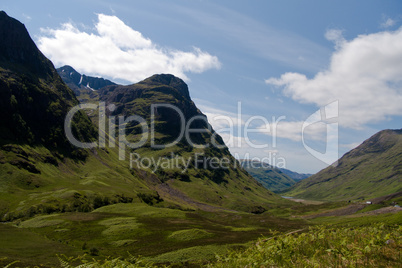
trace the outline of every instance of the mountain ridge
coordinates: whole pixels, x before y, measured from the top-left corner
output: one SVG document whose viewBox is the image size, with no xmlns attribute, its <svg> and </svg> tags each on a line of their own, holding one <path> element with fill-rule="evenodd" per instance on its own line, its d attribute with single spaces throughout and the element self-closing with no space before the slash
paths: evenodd
<svg viewBox="0 0 402 268">
<path fill-rule="evenodd" d="M 363 200 L 383 196 L 397 192 L 402 191 L 402 129 L 389 130 L 383 130 L 375 134 L 358 146 L 345 154 L 339 160 L 337 166 L 330 166 L 310 177 L 301 181 L 288 190 L 285 194 L 300 198 L 326 200 Z"/>
</svg>

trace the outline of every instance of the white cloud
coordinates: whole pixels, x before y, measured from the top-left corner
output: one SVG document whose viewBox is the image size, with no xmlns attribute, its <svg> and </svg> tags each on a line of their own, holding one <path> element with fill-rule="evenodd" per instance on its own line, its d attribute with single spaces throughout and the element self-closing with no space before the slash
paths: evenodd
<svg viewBox="0 0 402 268">
<path fill-rule="evenodd" d="M 343 31 L 338 29 L 331 29 L 326 32 L 325 36 L 327 40 L 332 41 L 334 42 L 337 49 L 341 47 L 346 41 L 343 36 Z"/>
<path fill-rule="evenodd" d="M 39 38 L 38 45 L 41 51 L 59 66 L 67 64 L 88 75 L 94 75 L 126 80 L 132 82 L 137 82 L 156 73 L 171 73 L 188 81 L 188 77 L 184 74 L 189 72 L 200 73 L 212 68 L 219 69 L 221 65 L 217 57 L 194 47 L 193 51 L 187 52 L 163 48 L 157 45 L 137 31 L 131 28 L 115 16 L 110 16 L 98 13 L 98 21 L 95 26 L 96 33 L 89 33 L 81 31 L 70 23 L 64 23 L 60 29 L 41 29 L 45 35 Z"/>
<path fill-rule="evenodd" d="M 386 18 L 386 19 L 382 24 L 381 22 L 381 27 L 384 28 L 386 28 L 394 26 L 396 23 L 396 21 L 390 18 Z"/>
<path fill-rule="evenodd" d="M 297 73 L 285 73 L 279 78 L 271 78 L 266 80 L 267 84 L 283 87 L 284 94 L 291 97 L 298 102 L 315 104 L 320 107 L 337 100 L 339 101 L 339 122 L 340 126 L 352 128 L 360 128 L 369 123 L 374 123 L 386 119 L 390 116 L 402 116 L 402 28 L 392 32 L 387 31 L 364 35 L 360 35 L 351 41 L 347 41 L 335 31 L 330 31 L 326 34 L 327 38 L 335 41 L 337 48 L 332 56 L 329 68 L 316 74 L 311 80 L 303 74 Z"/>
</svg>

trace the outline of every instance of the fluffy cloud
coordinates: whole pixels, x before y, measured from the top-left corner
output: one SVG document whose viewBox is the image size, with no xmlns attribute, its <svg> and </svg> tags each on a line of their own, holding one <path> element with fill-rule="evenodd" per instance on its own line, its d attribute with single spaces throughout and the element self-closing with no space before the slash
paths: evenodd
<svg viewBox="0 0 402 268">
<path fill-rule="evenodd" d="M 344 127 L 354 128 L 358 129 L 369 123 L 374 123 L 386 119 L 391 116 L 402 116 L 402 28 L 392 32 L 387 31 L 364 35 L 360 35 L 350 41 L 344 40 L 340 32 L 334 30 L 327 32 L 326 37 L 336 43 L 336 50 L 332 55 L 329 68 L 316 74 L 311 80 L 303 74 L 297 73 L 285 73 L 279 78 L 271 78 L 266 80 L 267 84 L 282 87 L 284 94 L 301 103 L 309 103 L 321 107 L 333 101 L 339 100 L 339 124 Z"/>
<path fill-rule="evenodd" d="M 170 73 L 187 80 L 186 72 L 200 73 L 212 68 L 219 69 L 221 65 L 217 57 L 195 48 L 190 52 L 161 48 L 139 32 L 131 28 L 115 16 L 98 14 L 98 21 L 95 26 L 96 33 L 89 33 L 81 31 L 70 23 L 64 23 L 60 29 L 42 29 L 44 36 L 39 37 L 38 44 L 41 51 L 57 65 L 63 65 L 67 64 L 86 74 L 103 76 L 126 80 L 132 82 L 137 82 L 156 73 Z"/>
</svg>

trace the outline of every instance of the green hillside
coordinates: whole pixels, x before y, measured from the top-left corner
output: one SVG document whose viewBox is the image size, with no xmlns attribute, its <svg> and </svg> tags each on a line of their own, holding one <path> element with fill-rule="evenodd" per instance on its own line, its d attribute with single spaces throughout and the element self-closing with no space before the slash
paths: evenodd
<svg viewBox="0 0 402 268">
<path fill-rule="evenodd" d="M 340 158 L 336 167 L 331 166 L 306 179 L 302 180 L 286 192 L 286 195 L 301 198 L 319 200 L 366 200 L 402 191 L 402 130 L 384 130 L 372 136 L 356 148 L 347 153 L 341 158 Z"/>
</svg>

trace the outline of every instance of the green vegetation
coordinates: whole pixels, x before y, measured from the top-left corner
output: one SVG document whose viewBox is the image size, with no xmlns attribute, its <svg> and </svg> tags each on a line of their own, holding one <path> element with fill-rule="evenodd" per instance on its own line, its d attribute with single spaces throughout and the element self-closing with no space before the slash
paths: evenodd
<svg viewBox="0 0 402 268">
<path fill-rule="evenodd" d="M 309 228 L 307 231 L 296 232 L 287 234 L 273 234 L 273 237 L 259 239 L 257 243 L 253 246 L 244 251 L 233 251 L 227 255 L 219 256 L 217 261 L 210 264 L 209 267 L 327 267 L 398 267 L 402 261 L 402 226 L 389 226 L 382 224 L 377 224 L 373 226 L 355 227 L 336 227 L 318 226 Z"/>
<path fill-rule="evenodd" d="M 267 237 L 263 237 L 251 244 L 235 244 L 199 246 L 183 248 L 153 257 L 136 257 L 129 253 L 126 257 L 104 257 L 95 259 L 89 255 L 82 255 L 78 257 L 68 257 L 64 255 L 59 255 L 58 260 L 63 267 L 106 267 L 159 267 L 163 265 L 174 267 L 190 265 L 194 266 L 221 267 L 336 267 L 398 267 L 402 260 L 402 227 L 400 223 L 400 214 L 388 214 L 378 217 L 358 217 L 350 221 L 308 227 L 290 232 L 283 233 L 270 229 Z M 129 244 L 136 241 L 125 241 Z M 181 235 L 180 231 L 175 233 Z"/>
<path fill-rule="evenodd" d="M 204 263 L 215 258 L 215 253 L 224 254 L 229 249 L 244 247 L 251 240 L 255 240 L 263 234 L 270 235 L 270 229 L 280 231 L 294 230 L 300 226 L 307 226 L 303 220 L 294 220 L 282 219 L 265 214 L 257 215 L 246 213 L 222 211 L 218 212 L 211 212 L 199 211 L 189 212 L 167 208 L 150 206 L 143 203 L 133 203 L 129 204 L 116 204 L 102 207 L 90 213 L 86 212 L 74 212 L 37 216 L 23 221 L 19 220 L 3 225 L 13 231 L 9 233 L 9 238 L 0 242 L 0 248 L 9 247 L 7 252 L 0 251 L 0 259 L 7 256 L 7 261 L 0 262 L 0 264 L 8 264 L 15 260 L 33 264 L 52 266 L 56 265 L 55 253 L 73 256 L 86 254 L 95 257 L 101 261 L 109 256 L 112 258 L 121 257 L 122 259 L 129 258 L 131 254 L 135 256 L 141 255 L 145 258 L 155 263 L 178 263 L 187 262 Z M 43 260 L 34 258 L 29 254 L 32 241 L 17 238 L 20 233 L 28 233 L 28 240 L 33 235 L 44 244 L 55 243 L 60 250 L 56 252 L 52 251 Z M 11 245 L 5 244 L 12 240 Z"/>
<path fill-rule="evenodd" d="M 212 234 L 204 230 L 198 229 L 188 229 L 186 230 L 182 230 L 173 232 L 173 233 L 168 236 L 168 239 L 170 239 L 178 241 L 186 241 L 203 238 L 211 236 L 213 236 Z"/>
</svg>

